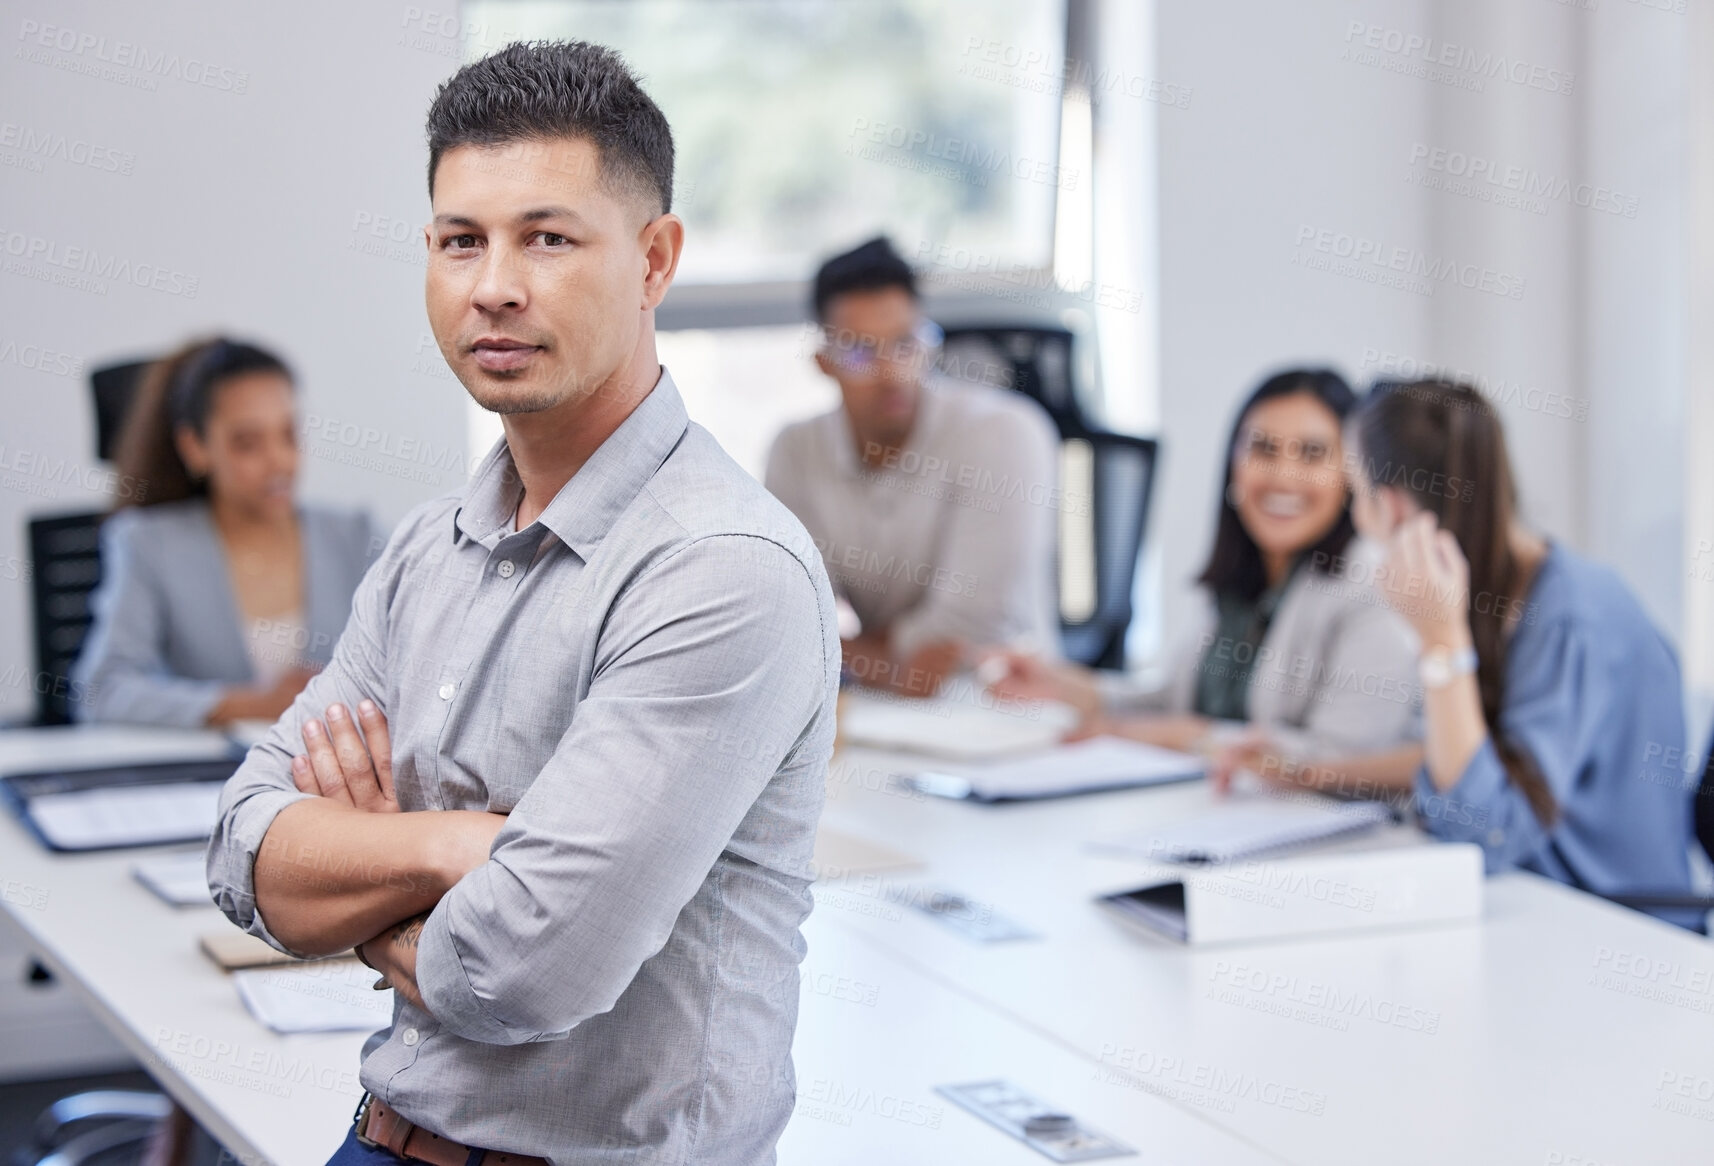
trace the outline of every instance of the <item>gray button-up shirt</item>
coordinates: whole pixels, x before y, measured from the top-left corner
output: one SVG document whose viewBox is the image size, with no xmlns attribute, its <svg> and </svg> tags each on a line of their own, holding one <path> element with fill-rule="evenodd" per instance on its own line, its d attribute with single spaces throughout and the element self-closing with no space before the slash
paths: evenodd
<svg viewBox="0 0 1714 1166">
<path fill-rule="evenodd" d="M 229 781 L 209 853 L 209 880 L 218 904 L 237 925 L 276 944 L 254 907 L 253 860 L 276 813 L 300 797 L 288 773 L 303 721 L 335 701 L 377 700 L 391 721 L 396 792 L 403 810 L 509 810 L 487 864 L 466 876 L 435 908 L 421 934 L 416 974 L 428 1012 L 398 1000 L 392 1025 L 365 1043 L 361 1083 L 413 1122 L 463 1144 L 572 1162 L 766 1163 L 795 1102 L 790 1059 L 813 843 L 832 743 L 839 654 L 830 585 L 804 528 L 694 424 L 664 369 L 655 388 L 530 526 L 511 530 L 521 487 L 503 440 L 479 467 L 465 492 L 415 508 L 363 581 L 333 659 Z"/>
</svg>

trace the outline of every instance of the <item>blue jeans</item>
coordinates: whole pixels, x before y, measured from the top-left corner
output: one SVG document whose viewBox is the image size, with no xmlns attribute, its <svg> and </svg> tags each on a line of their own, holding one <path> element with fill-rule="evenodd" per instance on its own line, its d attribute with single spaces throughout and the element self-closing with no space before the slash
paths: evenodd
<svg viewBox="0 0 1714 1166">
<path fill-rule="evenodd" d="M 328 1161 L 327 1166 L 398 1166 L 406 1161 L 382 1147 L 371 1147 L 358 1142 L 354 1128 L 348 1130 L 345 1140 Z"/>
<path fill-rule="evenodd" d="M 328 1161 L 327 1166 L 403 1166 L 411 1160 L 399 1157 L 383 1147 L 365 1145 L 357 1140 L 355 1129 L 350 1129 L 347 1134 L 345 1140 Z M 480 1157 L 484 1151 L 474 1149 L 471 1154 L 472 1162 Z"/>
</svg>

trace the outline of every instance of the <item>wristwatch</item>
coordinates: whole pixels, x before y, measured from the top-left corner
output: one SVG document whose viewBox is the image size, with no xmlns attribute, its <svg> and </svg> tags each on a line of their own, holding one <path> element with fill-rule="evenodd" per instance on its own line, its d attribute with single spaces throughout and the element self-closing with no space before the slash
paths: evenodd
<svg viewBox="0 0 1714 1166">
<path fill-rule="evenodd" d="M 1457 677 L 1474 673 L 1478 666 L 1478 657 L 1473 647 L 1465 647 L 1455 652 L 1443 646 L 1437 646 L 1424 651 L 1419 660 L 1419 678 L 1424 688 L 1435 689 L 1442 688 Z"/>
</svg>

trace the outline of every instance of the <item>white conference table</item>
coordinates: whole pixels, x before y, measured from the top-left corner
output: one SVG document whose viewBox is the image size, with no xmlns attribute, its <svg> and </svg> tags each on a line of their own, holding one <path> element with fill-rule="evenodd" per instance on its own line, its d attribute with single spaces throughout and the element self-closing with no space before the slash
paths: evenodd
<svg viewBox="0 0 1714 1166">
<path fill-rule="evenodd" d="M 855 749 L 835 761 L 825 821 L 833 829 L 921 856 L 923 868 L 822 884 L 809 926 L 796 1060 L 800 1103 L 780 1145 L 781 1163 L 1026 1163 L 1047 1161 L 934 1094 L 932 1086 L 1002 1076 L 1138 1148 L 1137 1162 L 1156 1163 L 1682 1163 L 1714 1159 L 1714 947 L 1692 935 L 1524 874 L 1490 880 L 1483 923 L 1195 950 L 1148 938 L 1116 925 L 1088 901 L 1095 892 L 1143 882 L 1149 867 L 1085 852 L 1087 838 L 1187 817 L 1211 803 L 1202 783 L 1004 807 L 954 803 L 888 791 L 875 775 L 911 765 L 899 756 Z M 227 979 L 195 949 L 197 935 L 226 924 L 212 907 L 169 909 L 129 877 L 139 851 L 64 857 L 41 850 L 10 815 L 0 815 L 0 886 L 32 889 L 0 900 L 48 962 L 197 1120 L 245 1162 L 316 1166 L 342 1137 L 357 1097 L 358 1034 L 278 1037 L 250 1018 Z M 1040 932 L 1042 938 L 979 945 L 880 895 L 885 883 L 953 888 Z M 1418 844 L 1403 828 L 1342 846 Z M 19 742 L 0 735 L 0 766 Z"/>
<path fill-rule="evenodd" d="M 1714 1162 L 1714 946 L 1701 937 L 1526 873 L 1489 878 L 1482 922 L 1193 949 L 1126 928 L 1090 902 L 1097 893 L 1146 883 L 1156 867 L 1087 851 L 1087 840 L 1185 819 L 1210 808 L 1215 798 L 1203 782 L 1029 804 L 983 805 L 930 798 L 886 788 L 876 775 L 913 767 L 907 756 L 855 748 L 834 763 L 824 824 L 931 859 L 927 868 L 889 877 L 948 889 L 1042 933 L 1042 939 L 977 945 L 917 911 L 878 912 L 866 906 L 885 891 L 822 892 L 820 911 L 903 960 L 1145 1089 L 1304 1166 L 1473 1163 L 1661 1164 Z M 1333 845 L 1340 850 L 1423 843 L 1414 830 L 1398 827 Z"/>
<path fill-rule="evenodd" d="M 1046 1160 L 933 1093 L 936 1085 L 1000 1078 L 1011 1079 L 1140 1150 L 1136 1163 L 1277 1164 L 1282 1160 L 1198 1115 L 1102 1074 L 1074 1049 L 998 1013 L 840 925 L 835 911 L 819 910 L 805 929 L 808 945 L 795 1056 L 800 1101 L 779 1148 L 781 1166 L 965 1163 L 1026 1166 Z M 319 1166 L 343 1138 L 361 1091 L 357 1076 L 362 1033 L 279 1036 L 252 1019 L 227 977 L 197 950 L 198 936 L 230 926 L 212 906 L 170 908 L 131 877 L 134 862 L 176 847 L 64 856 L 43 850 L 11 814 L 0 814 L 0 903 L 50 969 L 76 989 L 95 1015 L 192 1116 L 246 1166 Z M 213 736 L 79 734 L 80 738 L 0 733 L 0 772 L 77 756 L 90 763 L 124 754 L 168 754 L 178 746 L 218 747 Z M 91 751 L 92 736 L 108 738 Z"/>
</svg>

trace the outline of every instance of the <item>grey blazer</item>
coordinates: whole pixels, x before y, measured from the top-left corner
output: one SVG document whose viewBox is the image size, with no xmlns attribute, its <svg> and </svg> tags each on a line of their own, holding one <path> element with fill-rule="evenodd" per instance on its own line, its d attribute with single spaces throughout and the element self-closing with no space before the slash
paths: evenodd
<svg viewBox="0 0 1714 1166">
<path fill-rule="evenodd" d="M 72 707 L 78 720 L 200 727 L 225 689 L 255 682 L 242 619 L 224 553 L 205 500 L 194 500 L 121 510 L 104 523 L 101 536 L 103 580 L 91 600 L 94 620 L 72 678 L 81 683 L 85 696 Z M 325 664 L 347 620 L 355 587 L 383 545 L 366 513 L 299 507 L 305 562 L 305 643 L 285 647 L 307 663 Z"/>
<path fill-rule="evenodd" d="M 1359 538 L 1353 541 L 1337 574 L 1303 568 L 1288 583 L 1251 668 L 1247 702 L 1251 723 L 1265 730 L 1289 756 L 1304 760 L 1382 750 L 1420 739 L 1420 689 L 1416 674 L 1418 646 L 1415 634 L 1371 584 L 1379 549 Z M 1213 602 L 1205 602 L 1199 619 L 1193 620 L 1171 656 L 1164 684 L 1149 688 L 1126 676 L 1105 676 L 1099 681 L 1107 713 L 1191 713 L 1199 669 L 1223 667 L 1222 646 L 1213 644 L 1216 624 Z"/>
</svg>

